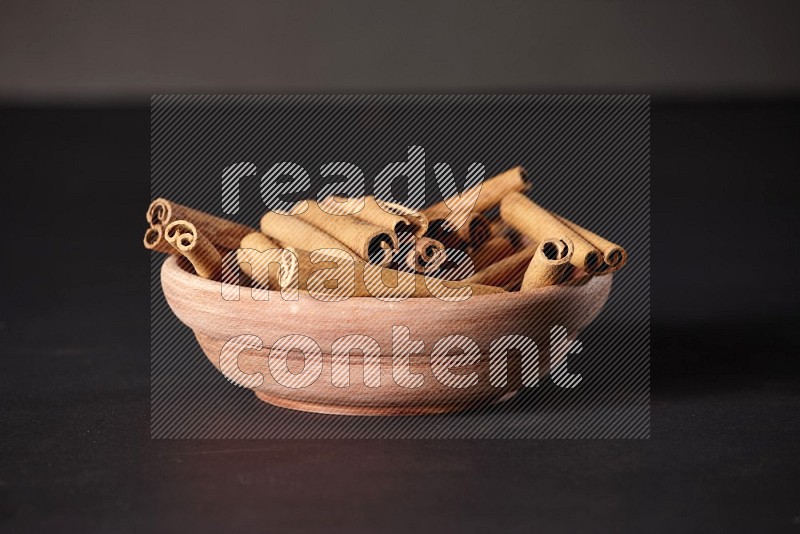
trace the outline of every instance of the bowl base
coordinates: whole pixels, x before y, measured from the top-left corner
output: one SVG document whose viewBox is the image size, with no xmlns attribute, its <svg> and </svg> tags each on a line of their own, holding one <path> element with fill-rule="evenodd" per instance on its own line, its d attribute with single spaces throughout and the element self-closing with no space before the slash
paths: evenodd
<svg viewBox="0 0 800 534">
<path fill-rule="evenodd" d="M 395 406 L 375 407 L 329 404 L 292 400 L 271 395 L 257 391 L 253 392 L 259 399 L 272 405 L 284 408 L 300 411 L 333 415 L 362 416 L 408 416 L 441 414 L 462 411 L 484 404 L 492 405 L 504 402 L 515 396 L 519 390 L 515 390 L 507 393 L 501 397 L 487 403 L 486 401 L 481 402 L 465 403 L 436 406 Z"/>
</svg>

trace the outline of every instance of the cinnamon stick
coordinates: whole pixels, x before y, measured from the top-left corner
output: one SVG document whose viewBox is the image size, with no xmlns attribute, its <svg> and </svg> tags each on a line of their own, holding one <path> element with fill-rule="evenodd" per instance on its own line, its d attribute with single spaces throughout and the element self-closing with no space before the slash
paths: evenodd
<svg viewBox="0 0 800 534">
<path fill-rule="evenodd" d="M 287 260 L 286 250 L 262 233 L 254 232 L 247 235 L 241 240 L 240 247 L 236 252 L 236 258 L 240 271 L 250 278 L 258 288 L 265 288 L 273 290 L 280 288 L 282 280 L 290 280 L 297 268 L 295 263 Z M 232 283 L 238 283 L 237 273 L 232 273 Z M 271 271 L 270 266 L 276 264 L 276 268 Z M 271 250 L 275 253 L 265 253 Z"/>
<path fill-rule="evenodd" d="M 469 277 L 463 281 L 467 282 L 507 288 L 517 286 L 522 280 L 525 272 L 536 250 L 536 247 L 530 246 L 523 249 L 516 253 L 488 266 Z"/>
<path fill-rule="evenodd" d="M 343 300 L 352 297 L 373 297 L 385 300 L 396 300 L 404 298 L 426 298 L 447 295 L 467 287 L 471 287 L 471 295 L 495 294 L 503 292 L 502 288 L 461 282 L 448 282 L 443 288 L 434 288 L 442 281 L 426 279 L 424 275 L 402 272 L 366 263 L 344 251 L 336 249 L 310 252 L 290 247 L 280 249 L 264 235 L 249 235 L 241 244 L 248 249 L 237 251 L 237 260 L 248 262 L 253 268 L 247 271 L 258 288 L 283 289 L 295 285 L 299 290 L 308 291 L 318 300 L 329 301 Z M 278 278 L 267 269 L 271 263 L 279 263 L 281 268 Z M 280 256 L 264 258 L 257 252 L 272 252 L 273 248 Z M 238 257 L 239 252 L 246 255 Z"/>
<path fill-rule="evenodd" d="M 523 191 L 529 186 L 526 170 L 522 166 L 518 166 L 486 180 L 481 184 L 463 192 L 461 197 L 471 198 L 480 189 L 477 200 L 471 210 L 472 213 L 484 212 L 494 207 L 509 193 Z M 452 212 L 456 198 L 451 198 L 425 209 L 424 213 L 431 221 L 435 219 L 446 219 Z"/>
<path fill-rule="evenodd" d="M 550 212 L 534 203 L 525 196 L 518 193 L 510 193 L 501 201 L 500 210 L 502 219 L 518 231 L 540 244 L 553 236 L 566 237 L 573 243 L 574 251 L 570 260 L 572 265 L 593 275 L 607 274 L 609 271 L 604 261 L 602 252 L 596 248 L 579 234 L 553 216 Z"/>
<path fill-rule="evenodd" d="M 335 213 L 338 205 L 342 210 L 346 207 L 358 206 L 352 216 L 371 224 L 392 230 L 397 234 L 404 232 L 409 232 L 420 238 L 424 236 L 428 228 L 429 221 L 422 213 L 398 204 L 376 199 L 371 195 L 360 198 L 347 198 L 335 196 L 326 198 L 321 204 L 326 211 Z"/>
<path fill-rule="evenodd" d="M 476 248 L 485 243 L 492 235 L 491 225 L 480 213 L 495 207 L 504 196 L 512 192 L 525 190 L 528 186 L 527 173 L 523 167 L 515 167 L 491 178 L 476 186 L 465 191 L 458 198 L 452 197 L 430 207 L 423 212 L 429 219 L 429 235 L 442 241 L 449 247 L 462 249 L 468 246 Z M 464 204 L 477 197 L 469 215 L 465 216 L 459 212 L 467 209 Z"/>
<path fill-rule="evenodd" d="M 382 264 L 389 261 L 399 245 L 398 238 L 394 230 L 370 224 L 350 215 L 337 215 L 325 212 L 316 201 L 308 200 L 297 205 L 307 204 L 305 211 L 293 210 L 292 215 L 314 226 L 338 240 L 364 260 Z"/>
<path fill-rule="evenodd" d="M 430 220 L 427 235 L 443 243 L 449 248 L 464 250 L 470 247 L 475 248 L 479 247 L 490 239 L 492 232 L 490 223 L 481 213 L 472 213 L 466 217 L 466 222 L 454 230 L 447 218 L 436 218 Z"/>
<path fill-rule="evenodd" d="M 146 231 L 144 243 L 145 247 L 152 250 L 164 251 L 159 239 L 155 239 L 155 233 L 159 227 L 163 230 L 173 221 L 182 220 L 191 220 L 199 232 L 215 246 L 222 249 L 235 250 L 239 247 L 240 242 L 243 237 L 255 230 L 247 226 L 240 224 L 197 210 L 176 203 L 163 198 L 157 198 L 150 204 L 146 214 L 147 221 L 155 232 L 151 230 Z"/>
<path fill-rule="evenodd" d="M 319 251 L 312 253 L 299 249 L 295 249 L 298 267 L 298 282 L 300 290 L 307 290 L 320 300 L 341 300 L 351 297 L 373 297 L 385 300 L 396 300 L 404 298 L 422 298 L 439 297 L 467 287 L 471 288 L 471 296 L 502 293 L 504 289 L 475 283 L 448 281 L 444 285 L 441 280 L 427 278 L 423 275 L 403 272 L 376 265 L 369 264 L 357 258 L 349 258 L 343 254 Z"/>
<path fill-rule="evenodd" d="M 274 212 L 268 212 L 260 220 L 261 233 L 287 247 L 301 248 L 306 250 L 333 249 L 343 250 L 356 257 L 356 253 L 343 243 L 320 229 L 296 216 Z"/>
<path fill-rule="evenodd" d="M 160 224 L 155 226 L 151 226 L 146 229 L 143 240 L 143 244 L 146 249 L 168 254 L 176 254 L 179 252 L 163 239 L 163 228 Z"/>
<path fill-rule="evenodd" d="M 572 267 L 570 263 L 574 250 L 572 241 L 566 237 L 558 239 L 545 239 L 538 247 L 525 273 L 520 290 L 525 291 L 561 283 L 569 277 Z"/>
<path fill-rule="evenodd" d="M 553 214 L 557 219 L 583 237 L 599 250 L 603 253 L 604 262 L 608 265 L 612 272 L 619 270 L 626 264 L 628 257 L 626 250 L 620 246 L 558 215 Z"/>
<path fill-rule="evenodd" d="M 434 239 L 426 237 L 420 237 L 415 239 L 414 248 L 406 254 L 406 266 L 410 269 L 420 273 L 433 272 L 441 266 L 446 260 L 447 256 L 444 245 L 440 242 Z"/>
<path fill-rule="evenodd" d="M 505 237 L 493 237 L 472 253 L 471 257 L 475 271 L 479 271 L 500 260 L 514 254 L 516 250 L 511 240 Z"/>
<path fill-rule="evenodd" d="M 201 234 L 193 223 L 185 220 L 176 220 L 167 225 L 163 235 L 166 241 L 191 262 L 197 274 L 203 278 L 215 280 L 219 279 L 222 261 L 220 254 L 211 242 Z"/>
</svg>

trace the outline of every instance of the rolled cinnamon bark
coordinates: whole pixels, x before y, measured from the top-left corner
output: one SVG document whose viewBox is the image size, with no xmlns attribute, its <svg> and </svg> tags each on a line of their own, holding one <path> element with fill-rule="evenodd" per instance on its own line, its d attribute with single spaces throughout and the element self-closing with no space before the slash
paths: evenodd
<svg viewBox="0 0 800 534">
<path fill-rule="evenodd" d="M 521 249 L 524 245 L 523 241 L 519 232 L 512 228 L 499 217 L 498 218 L 491 220 L 492 239 L 499 237 L 501 237 L 509 240 L 515 249 Z"/>
<path fill-rule="evenodd" d="M 243 237 L 240 243 L 240 249 L 251 249 L 261 251 L 278 248 L 281 246 L 275 241 L 271 239 L 261 232 L 252 232 Z"/>
<path fill-rule="evenodd" d="M 447 247 L 461 250 L 465 250 L 470 247 L 475 248 L 479 247 L 491 238 L 492 232 L 490 223 L 481 213 L 471 213 L 467 218 L 466 222 L 455 230 L 452 230 L 447 218 L 430 219 L 427 236 L 442 242 Z"/>
<path fill-rule="evenodd" d="M 373 297 L 385 300 L 396 300 L 400 298 L 418 298 L 443 297 L 435 288 L 432 292 L 429 286 L 435 287 L 443 281 L 433 279 L 427 280 L 424 275 L 403 272 L 367 263 L 357 258 L 348 259 L 337 251 L 326 251 L 322 250 L 311 253 L 295 248 L 298 267 L 298 281 L 299 289 L 308 291 L 321 300 L 341 300 L 351 297 Z M 502 288 L 473 283 L 464 282 L 446 281 L 446 289 L 459 289 L 470 287 L 472 296 L 505 292 Z"/>
<path fill-rule="evenodd" d="M 296 216 L 274 212 L 268 212 L 261 218 L 260 223 L 261 232 L 271 239 L 275 240 L 285 247 L 290 247 L 313 250 L 324 249 L 341 249 L 356 257 L 356 253 L 343 243 L 320 229 Z"/>
<path fill-rule="evenodd" d="M 475 283 L 506 288 L 514 287 L 521 283 L 525 272 L 536 250 L 536 247 L 530 246 L 523 249 L 516 253 L 488 266 L 469 277 L 464 280 L 466 282 Z"/>
<path fill-rule="evenodd" d="M 518 166 L 486 180 L 479 186 L 474 187 L 462 193 L 462 197 L 471 198 L 480 186 L 480 191 L 477 200 L 471 210 L 472 213 L 484 212 L 499 204 L 503 197 L 512 192 L 519 192 L 525 190 L 529 185 L 526 171 L 522 166 Z M 451 198 L 423 210 L 430 221 L 437 219 L 446 219 L 451 214 L 455 199 Z"/>
<path fill-rule="evenodd" d="M 580 235 L 603 253 L 604 260 L 612 272 L 619 270 L 626 264 L 628 257 L 626 250 L 620 246 L 558 215 L 553 214 L 557 219 Z"/>
<path fill-rule="evenodd" d="M 289 280 L 296 275 L 296 262 L 287 261 L 286 250 L 262 233 L 254 232 L 245 236 L 240 243 L 240 247 L 236 252 L 236 257 L 240 271 L 249 277 L 258 288 L 267 288 L 271 290 L 280 289 L 282 280 Z M 232 273 L 230 283 L 238 283 L 237 277 Z M 275 254 L 262 254 L 267 251 L 275 251 Z M 276 264 L 274 269 L 270 273 L 270 265 Z"/>
<path fill-rule="evenodd" d="M 294 211 L 292 216 L 300 219 L 318 228 L 338 240 L 364 260 L 381 264 L 388 262 L 399 245 L 398 238 L 394 230 L 365 222 L 351 215 L 336 215 L 323 211 L 315 200 L 305 201 L 308 208 L 304 211 Z"/>
<path fill-rule="evenodd" d="M 429 235 L 441 241 L 451 248 L 461 248 L 465 245 L 477 248 L 491 237 L 491 229 L 487 220 L 479 213 L 489 210 L 498 204 L 504 196 L 511 192 L 522 191 L 528 187 L 527 174 L 523 167 L 515 167 L 484 181 L 481 185 L 468 189 L 461 194 L 461 198 L 453 197 L 425 209 L 423 213 L 429 220 Z M 454 233 L 463 242 L 459 245 L 448 236 Z M 465 204 L 471 201 L 477 194 L 477 198 L 471 208 Z M 470 209 L 468 217 L 461 212 Z"/>
<path fill-rule="evenodd" d="M 471 256 L 475 271 L 479 271 L 515 253 L 516 250 L 510 239 L 503 237 L 493 237 L 476 250 Z"/>
<path fill-rule="evenodd" d="M 219 253 L 212 243 L 199 232 L 194 224 L 185 220 L 177 220 L 170 223 L 164 231 L 164 239 L 190 261 L 198 275 L 205 279 L 219 280 L 222 261 Z"/>
<path fill-rule="evenodd" d="M 553 216 L 550 212 L 534 203 L 525 196 L 518 193 L 510 193 L 501 201 L 500 210 L 502 219 L 517 230 L 539 244 L 555 235 L 568 238 L 573 243 L 574 251 L 571 257 L 572 265 L 593 275 L 607 274 L 608 270 L 601 252 L 579 234 Z"/>
<path fill-rule="evenodd" d="M 143 239 L 143 244 L 146 249 L 168 254 L 178 254 L 178 251 L 163 239 L 163 228 L 160 224 L 155 226 L 151 226 L 146 229 Z"/>
<path fill-rule="evenodd" d="M 202 235 L 218 248 L 232 250 L 238 249 L 242 238 L 255 230 L 245 225 L 240 224 L 197 210 L 175 203 L 163 198 L 156 198 L 150 205 L 146 214 L 146 218 L 151 227 L 165 229 L 171 222 L 179 220 L 191 220 L 198 231 Z M 145 248 L 159 250 L 159 241 L 153 241 L 154 234 L 148 231 L 145 236 Z"/>
<path fill-rule="evenodd" d="M 425 237 L 420 237 L 415 240 L 414 247 L 406 256 L 406 264 L 408 268 L 420 273 L 433 272 L 441 266 L 446 260 L 447 256 L 444 245 L 440 242 L 431 238 Z"/>
<path fill-rule="evenodd" d="M 381 227 L 391 229 L 397 234 L 404 232 L 409 232 L 420 238 L 424 236 L 428 228 L 429 221 L 422 213 L 398 204 L 375 199 L 372 195 L 357 199 L 334 196 L 324 200 L 321 204 L 326 211 L 336 213 L 334 206 L 346 204 L 352 207 L 351 203 L 363 201 L 363 207 L 351 215 L 365 222 Z"/>
<path fill-rule="evenodd" d="M 558 284 L 566 280 L 570 275 L 572 268 L 570 261 L 574 251 L 573 244 L 569 238 L 564 237 L 557 239 L 545 239 L 538 247 L 525 273 L 520 290 L 525 291 Z"/>
</svg>

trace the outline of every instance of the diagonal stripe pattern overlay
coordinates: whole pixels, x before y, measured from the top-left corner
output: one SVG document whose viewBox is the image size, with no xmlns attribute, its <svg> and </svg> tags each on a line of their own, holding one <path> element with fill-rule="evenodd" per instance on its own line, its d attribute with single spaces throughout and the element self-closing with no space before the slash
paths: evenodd
<svg viewBox="0 0 800 534">
<path fill-rule="evenodd" d="M 627 248 L 629 264 L 614 276 L 610 298 L 601 313 L 579 337 L 581 351 L 570 355 L 568 373 L 561 372 L 561 387 L 555 377 L 541 376 L 509 401 L 453 414 L 406 417 L 359 417 L 320 415 L 278 408 L 258 400 L 250 390 L 232 384 L 210 364 L 190 330 L 177 320 L 165 301 L 159 278 L 164 256 L 151 252 L 151 437 L 162 439 L 213 438 L 425 438 L 621 438 L 649 438 L 650 266 L 650 99 L 641 95 L 398 95 L 330 95 L 234 96 L 154 95 L 151 104 L 151 196 L 161 197 L 257 228 L 262 213 L 276 206 L 264 202 L 276 196 L 261 189 L 259 178 L 277 162 L 294 162 L 310 174 L 310 189 L 298 198 L 315 198 L 320 191 L 331 192 L 333 178 L 321 178 L 320 167 L 333 162 L 350 162 L 363 171 L 365 185 L 352 180 L 333 189 L 340 195 L 374 193 L 374 178 L 390 163 L 409 160 L 409 147 L 423 147 L 426 171 L 424 189 L 417 183 L 410 192 L 398 184 L 394 196 L 418 205 L 432 205 L 443 198 L 433 170 L 436 163 L 447 162 L 460 189 L 473 162 L 483 164 L 489 177 L 520 164 L 527 169 L 532 186 L 529 196 L 541 205 Z M 221 185 L 235 174 L 239 177 L 238 199 Z M 348 380 L 338 367 L 334 377 L 339 383 Z"/>
</svg>

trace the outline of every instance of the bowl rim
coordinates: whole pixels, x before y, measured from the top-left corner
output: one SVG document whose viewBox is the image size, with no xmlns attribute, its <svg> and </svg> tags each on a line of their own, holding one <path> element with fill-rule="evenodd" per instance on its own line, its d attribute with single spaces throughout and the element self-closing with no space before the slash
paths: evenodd
<svg viewBox="0 0 800 534">
<path fill-rule="evenodd" d="M 593 276 L 585 273 L 581 276 L 576 277 L 565 283 L 524 291 L 508 291 L 499 293 L 479 295 L 474 295 L 462 302 L 490 302 L 496 300 L 510 300 L 514 299 L 533 300 L 540 298 L 546 298 L 549 294 L 564 290 L 579 290 L 587 286 L 605 282 L 610 286 L 613 274 L 611 273 L 600 276 Z M 163 262 L 161 268 L 162 280 L 165 273 L 176 277 L 185 284 L 189 284 L 204 292 L 218 292 L 221 282 L 203 278 L 191 272 L 180 265 L 182 257 L 170 254 Z M 398 304 L 402 302 L 415 302 L 419 303 L 433 301 L 444 302 L 434 297 L 428 298 L 409 298 L 397 301 L 385 301 L 372 297 L 350 297 L 339 302 L 354 302 L 363 303 L 380 302 L 386 304 Z M 281 301 L 280 290 L 273 290 L 268 290 L 270 299 L 274 296 Z M 311 298 L 316 301 L 326 304 L 326 301 Z M 246 286 L 238 286 L 244 289 L 251 289 Z M 184 265 L 188 267 L 188 261 L 183 261 Z"/>
</svg>

